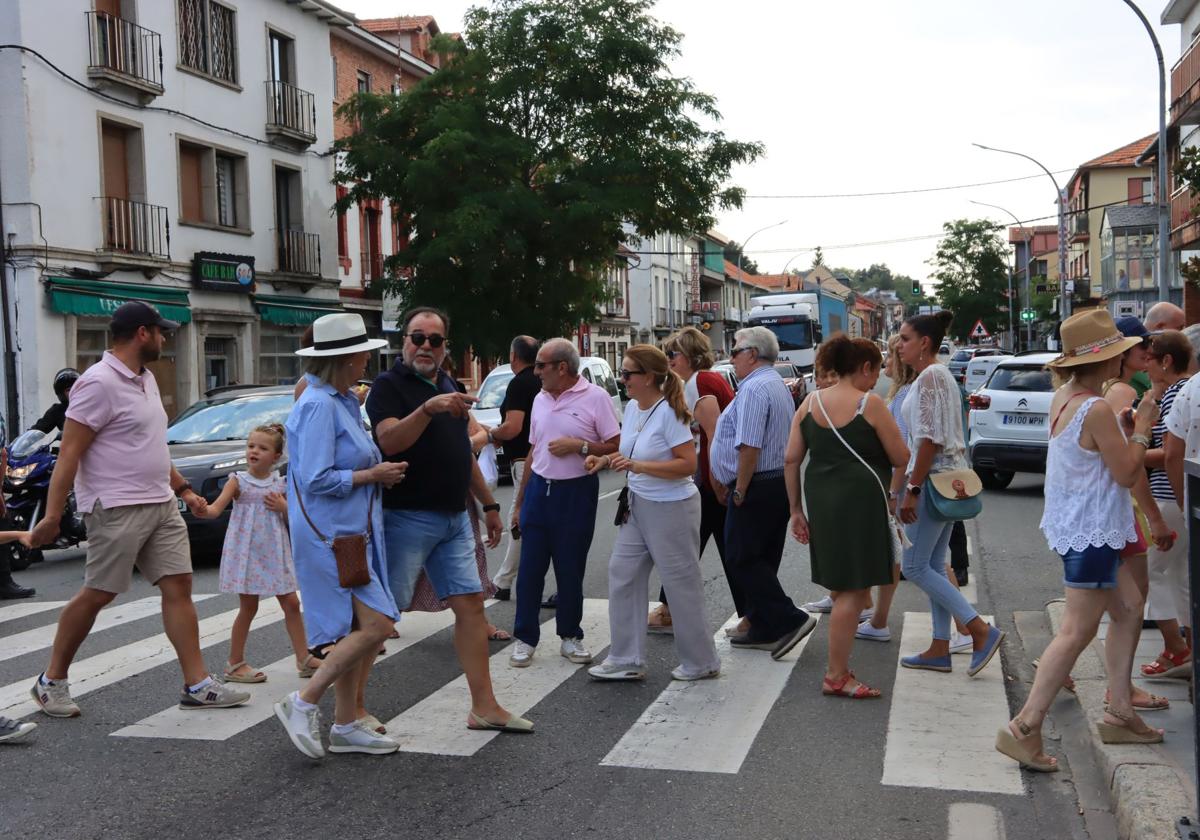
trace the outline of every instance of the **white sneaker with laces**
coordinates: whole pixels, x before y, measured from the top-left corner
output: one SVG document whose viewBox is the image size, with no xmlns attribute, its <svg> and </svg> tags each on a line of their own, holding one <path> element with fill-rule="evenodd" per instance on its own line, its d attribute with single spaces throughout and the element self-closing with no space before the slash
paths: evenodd
<svg viewBox="0 0 1200 840">
<path fill-rule="evenodd" d="M 832 610 L 833 604 L 833 600 L 828 594 L 821 599 L 811 602 L 802 605 L 802 609 L 806 612 L 812 612 L 829 614 Z"/>
<path fill-rule="evenodd" d="M 376 755 L 390 754 L 399 750 L 400 746 L 398 742 L 375 731 L 364 718 L 353 722 L 351 731 L 341 734 L 331 727 L 329 751 L 335 753 L 360 753 Z"/>
<path fill-rule="evenodd" d="M 518 640 L 514 645 L 509 660 L 511 667 L 529 667 L 536 648 L 522 641 Z"/>
<path fill-rule="evenodd" d="M 306 756 L 318 760 L 325 756 L 325 750 L 321 742 L 320 731 L 320 708 L 314 705 L 310 710 L 304 711 L 295 706 L 295 693 L 288 695 L 273 706 L 277 718 L 284 727 L 293 745 Z"/>
<path fill-rule="evenodd" d="M 860 639 L 884 642 L 890 641 L 891 636 L 889 627 L 878 628 L 874 627 L 869 620 L 860 623 L 856 631 L 856 638 Z"/>
<path fill-rule="evenodd" d="M 956 631 L 952 631 L 952 635 L 949 644 L 949 649 L 951 654 L 968 654 L 973 652 L 973 638 L 969 635 L 960 635 Z"/>
<path fill-rule="evenodd" d="M 593 655 L 584 645 L 582 639 L 563 638 L 561 643 L 560 652 L 563 657 L 576 664 L 590 664 L 593 660 Z"/>
</svg>

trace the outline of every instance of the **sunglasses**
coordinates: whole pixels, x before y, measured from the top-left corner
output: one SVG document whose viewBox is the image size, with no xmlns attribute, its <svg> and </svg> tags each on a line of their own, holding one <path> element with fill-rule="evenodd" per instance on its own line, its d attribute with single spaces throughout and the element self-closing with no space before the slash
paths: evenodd
<svg viewBox="0 0 1200 840">
<path fill-rule="evenodd" d="M 755 349 L 751 347 L 741 347 L 739 348 L 734 348 L 730 356 L 731 359 L 736 358 L 738 354 Z"/>
<path fill-rule="evenodd" d="M 668 350 L 665 354 L 670 360 L 674 360 L 678 356 L 683 355 L 679 351 L 673 350 Z"/>
<path fill-rule="evenodd" d="M 446 342 L 446 338 L 440 334 L 432 334 L 428 335 L 419 332 L 407 334 L 408 339 L 417 347 L 422 347 L 428 341 L 431 348 L 436 349 L 442 347 Z"/>
<path fill-rule="evenodd" d="M 632 376 L 646 373 L 646 370 L 636 369 L 638 370 L 621 369 L 618 374 L 622 380 L 627 382 Z"/>
</svg>

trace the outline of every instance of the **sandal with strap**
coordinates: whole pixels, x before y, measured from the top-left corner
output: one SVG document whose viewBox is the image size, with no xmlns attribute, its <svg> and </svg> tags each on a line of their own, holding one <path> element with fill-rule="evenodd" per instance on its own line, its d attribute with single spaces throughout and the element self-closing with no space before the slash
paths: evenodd
<svg viewBox="0 0 1200 840">
<path fill-rule="evenodd" d="M 1164 730 L 1147 727 L 1141 732 L 1132 728 L 1133 716 L 1128 716 L 1115 712 L 1111 706 L 1105 705 L 1105 713 L 1124 722 L 1119 725 L 1110 724 L 1104 721 L 1097 722 L 1097 728 L 1103 743 L 1112 744 L 1154 744 L 1163 742 Z"/>
<path fill-rule="evenodd" d="M 668 607 L 664 604 L 661 604 L 649 613 L 647 621 L 647 631 L 651 633 L 670 634 L 674 633 L 672 618 Z"/>
<path fill-rule="evenodd" d="M 1134 694 L 1130 704 L 1135 710 L 1144 711 L 1158 711 L 1170 708 L 1170 703 L 1169 699 L 1149 692 L 1145 692 L 1147 699 L 1139 701 Z M 1111 692 L 1106 689 L 1104 701 L 1106 707 L 1111 701 Z"/>
<path fill-rule="evenodd" d="M 1059 772 L 1058 760 L 1048 755 L 1039 760 L 1038 755 L 1042 753 L 1021 741 L 1034 734 L 1034 730 L 1018 718 L 998 730 L 995 745 L 996 750 L 1018 762 L 1022 768 L 1044 773 Z M 1021 734 L 1021 740 L 1011 731 L 1013 722 Z"/>
<path fill-rule="evenodd" d="M 514 637 L 507 631 L 490 624 L 488 626 L 488 641 L 509 641 Z"/>
<path fill-rule="evenodd" d="M 862 683 L 857 681 L 853 672 L 849 672 L 837 680 L 831 680 L 827 677 L 823 678 L 822 691 L 823 695 L 845 697 L 851 699 L 871 699 L 881 697 L 881 692 Z M 856 679 L 857 685 L 852 689 L 846 689 L 847 684 L 851 679 Z"/>
<path fill-rule="evenodd" d="M 1192 653 L 1189 649 L 1176 654 L 1164 650 L 1154 662 L 1142 665 L 1141 670 L 1144 676 L 1151 677 L 1184 679 L 1190 677 L 1192 670 Z"/>
<path fill-rule="evenodd" d="M 224 671 L 223 678 L 225 682 L 251 684 L 264 683 L 267 679 L 267 675 L 261 671 L 250 668 L 244 660 L 237 663 L 228 663 Z M 240 675 L 236 673 L 243 668 L 249 668 L 253 672 L 249 675 Z"/>
<path fill-rule="evenodd" d="M 316 672 L 320 666 L 321 662 L 321 658 L 310 654 L 303 663 L 297 660 L 297 673 L 299 678 L 311 678 Z M 316 664 L 312 664 L 315 660 Z"/>
</svg>

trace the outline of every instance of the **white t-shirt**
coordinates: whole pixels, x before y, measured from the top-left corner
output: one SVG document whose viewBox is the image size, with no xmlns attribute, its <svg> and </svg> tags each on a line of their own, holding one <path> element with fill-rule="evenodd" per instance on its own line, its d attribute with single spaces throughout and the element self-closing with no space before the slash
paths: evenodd
<svg viewBox="0 0 1200 840">
<path fill-rule="evenodd" d="M 625 457 L 639 461 L 667 461 L 675 457 L 671 451 L 674 447 L 693 441 L 693 435 L 689 425 L 681 422 L 664 398 L 646 411 L 642 411 L 636 402 L 632 400 L 626 405 L 622 428 L 620 451 Z M 631 491 L 644 499 L 661 502 L 679 501 L 687 499 L 699 492 L 691 476 L 675 479 L 666 479 L 644 474 L 630 473 L 627 478 Z"/>
<path fill-rule="evenodd" d="M 1185 458 L 1196 458 L 1200 451 L 1200 376 L 1192 376 L 1175 397 L 1165 421 L 1166 431 L 1185 442 Z"/>
</svg>

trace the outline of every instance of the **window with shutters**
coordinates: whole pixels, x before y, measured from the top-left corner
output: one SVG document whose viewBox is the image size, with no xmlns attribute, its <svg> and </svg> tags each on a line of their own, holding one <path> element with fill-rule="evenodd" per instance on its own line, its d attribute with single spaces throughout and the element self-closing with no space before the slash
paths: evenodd
<svg viewBox="0 0 1200 840">
<path fill-rule="evenodd" d="M 219 227 L 238 232 L 249 232 L 249 213 L 247 187 L 247 163 L 245 155 L 229 149 L 218 148 L 196 141 L 180 139 L 178 152 L 180 193 L 179 220 L 181 224 Z"/>
<path fill-rule="evenodd" d="M 233 85 L 238 85 L 236 34 L 236 11 L 214 0 L 177 0 L 177 18 L 179 47 L 178 58 L 179 66 L 208 76 L 218 81 Z"/>
</svg>

